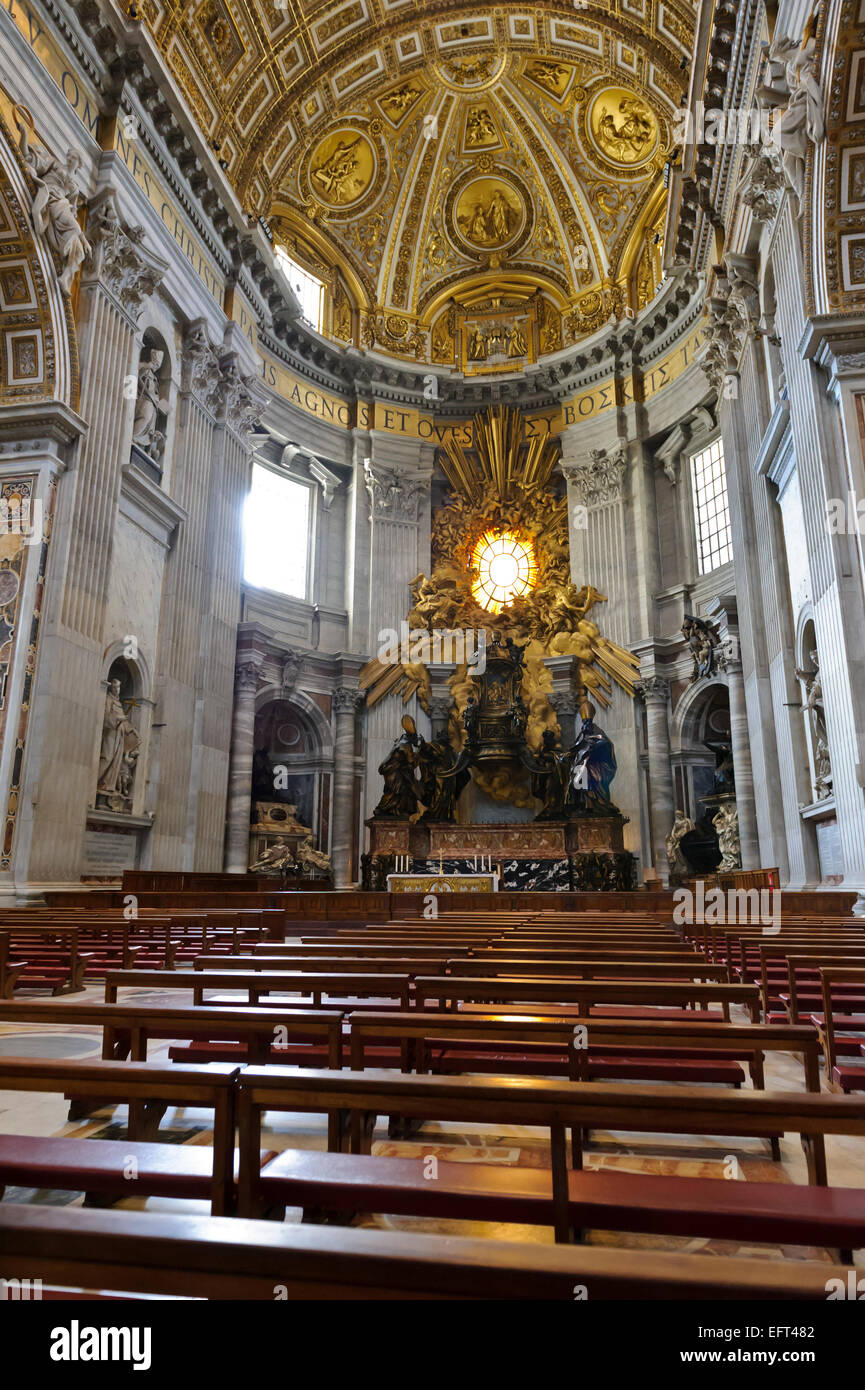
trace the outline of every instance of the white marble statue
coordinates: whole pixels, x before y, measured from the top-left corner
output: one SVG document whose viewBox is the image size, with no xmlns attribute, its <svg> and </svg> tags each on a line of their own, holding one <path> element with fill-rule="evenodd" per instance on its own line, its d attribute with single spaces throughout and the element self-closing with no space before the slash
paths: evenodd
<svg viewBox="0 0 865 1390">
<path fill-rule="evenodd" d="M 774 40 L 769 52 L 770 81 L 764 92 L 779 110 L 772 128 L 772 141 L 780 151 L 785 175 L 796 197 L 800 214 L 803 206 L 806 162 L 809 143 L 817 144 L 826 137 L 822 92 L 819 84 L 816 57 L 816 34 L 818 13 L 815 9 L 806 24 L 801 40 L 797 41 L 785 35 Z"/>
<path fill-rule="evenodd" d="M 665 841 L 670 879 L 678 881 L 692 872 L 688 863 L 680 847 L 681 840 L 689 833 L 695 829 L 694 822 L 684 814 L 682 810 L 677 808 L 673 825 Z"/>
<path fill-rule="evenodd" d="M 20 151 L 36 186 L 31 212 L 33 225 L 59 257 L 63 267 L 60 279 L 61 288 L 68 294 L 76 273 L 91 249 L 78 223 L 76 215 L 80 193 L 75 175 L 81 166 L 81 156 L 73 149 L 67 152 L 65 165 L 55 154 L 30 146 L 27 125 L 22 121 L 18 121 Z"/>
<path fill-rule="evenodd" d="M 717 832 L 722 857 L 717 872 L 728 872 L 741 868 L 741 853 L 736 802 L 730 801 L 720 805 L 711 821 Z"/>
<path fill-rule="evenodd" d="M 168 402 L 162 398 L 159 374 L 165 352 L 151 347 L 142 353 L 138 371 L 138 388 L 133 427 L 133 442 L 154 459 L 159 459 L 164 443 L 164 434 L 157 428 L 159 413 L 167 414 Z"/>
<path fill-rule="evenodd" d="M 120 697 L 120 680 L 115 678 L 109 681 L 105 705 L 97 786 L 97 800 L 112 810 L 128 809 L 140 743 L 139 735 L 128 719 Z"/>
<path fill-rule="evenodd" d="M 813 739 L 814 778 L 816 800 L 826 799 L 832 792 L 832 772 L 822 691 L 822 678 L 819 667 L 819 656 L 817 650 L 812 650 L 809 654 L 815 670 L 808 672 L 797 669 L 795 674 L 803 682 L 805 689 L 804 707 L 810 714 Z"/>
</svg>

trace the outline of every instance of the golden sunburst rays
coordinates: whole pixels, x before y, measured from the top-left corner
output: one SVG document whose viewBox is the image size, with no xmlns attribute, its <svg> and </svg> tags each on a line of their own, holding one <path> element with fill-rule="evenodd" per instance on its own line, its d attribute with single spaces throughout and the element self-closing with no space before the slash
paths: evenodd
<svg viewBox="0 0 865 1390">
<path fill-rule="evenodd" d="M 525 438 L 525 420 L 520 408 L 500 405 L 491 407 L 473 418 L 472 445 L 468 452 L 452 434 L 442 442 L 442 467 L 454 491 L 463 495 L 473 504 L 478 504 L 490 489 L 502 503 L 515 499 L 521 489 L 544 487 L 549 481 L 558 458 L 558 444 L 554 438 L 540 435 Z"/>
<path fill-rule="evenodd" d="M 640 667 L 640 661 L 634 654 L 608 639 L 599 635 L 592 640 L 592 653 L 594 661 L 601 671 L 610 676 L 633 700 Z M 597 688 L 591 693 L 597 697 L 605 708 L 610 704 L 609 699 L 601 695 Z M 581 672 L 584 685 L 589 685 L 585 665 Z M 605 682 L 609 691 L 609 682 Z"/>
</svg>

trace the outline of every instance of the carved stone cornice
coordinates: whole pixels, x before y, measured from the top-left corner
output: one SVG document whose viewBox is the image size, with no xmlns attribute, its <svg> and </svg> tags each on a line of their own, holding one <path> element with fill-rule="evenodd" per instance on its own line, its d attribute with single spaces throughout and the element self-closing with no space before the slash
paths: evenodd
<svg viewBox="0 0 865 1390">
<path fill-rule="evenodd" d="M 365 700 L 365 693 L 350 687 L 339 687 L 333 691 L 332 697 L 333 707 L 336 714 L 355 713 L 362 708 Z"/>
<path fill-rule="evenodd" d="M 416 475 L 401 475 L 393 469 L 374 462 L 370 459 L 364 459 L 364 480 L 370 500 L 370 520 L 381 520 L 417 524 L 422 503 L 429 495 L 430 477 L 421 478 Z"/>
<path fill-rule="evenodd" d="M 123 225 L 117 213 L 113 189 L 107 189 L 96 195 L 89 205 L 86 233 L 91 249 L 84 268 L 84 281 L 97 282 L 117 301 L 132 320 L 137 320 L 146 302 L 159 285 L 168 267 L 167 262 L 149 252 L 143 245 L 144 231 L 143 227 Z"/>
<path fill-rule="evenodd" d="M 664 703 L 668 700 L 670 692 L 670 683 L 666 678 L 658 676 L 648 676 L 639 681 L 635 687 L 636 693 L 647 703 L 651 702 Z"/>
<path fill-rule="evenodd" d="M 574 461 L 564 460 L 560 463 L 561 471 L 575 490 L 582 504 L 591 507 L 606 505 L 621 500 L 623 482 L 628 463 L 627 443 L 621 441 L 609 451 L 591 449 L 588 458 Z"/>
</svg>

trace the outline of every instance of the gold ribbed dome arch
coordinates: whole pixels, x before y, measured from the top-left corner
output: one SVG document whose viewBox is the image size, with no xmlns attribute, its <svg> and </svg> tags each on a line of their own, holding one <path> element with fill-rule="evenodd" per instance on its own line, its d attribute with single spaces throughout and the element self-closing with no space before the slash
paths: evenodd
<svg viewBox="0 0 865 1390">
<path fill-rule="evenodd" d="M 217 148 L 245 208 L 263 218 L 296 259 L 325 279 L 327 293 L 326 333 L 366 347 L 481 374 L 525 365 L 594 331 L 611 317 L 649 302 L 660 278 L 664 209 L 663 170 L 671 145 L 671 120 L 685 87 L 684 60 L 694 42 L 694 10 L 688 0 L 618 0 L 581 7 L 540 3 L 481 5 L 428 0 L 207 0 L 197 5 L 166 0 L 138 3 L 210 143 Z"/>
</svg>

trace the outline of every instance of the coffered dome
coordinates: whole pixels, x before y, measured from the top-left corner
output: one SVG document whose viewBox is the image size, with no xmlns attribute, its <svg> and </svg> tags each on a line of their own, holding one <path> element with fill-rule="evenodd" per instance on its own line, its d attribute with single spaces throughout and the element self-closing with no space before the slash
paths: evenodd
<svg viewBox="0 0 865 1390">
<path fill-rule="evenodd" d="M 211 143 L 217 146 L 244 205 L 262 219 L 295 260 L 325 281 L 328 301 L 322 329 L 338 340 L 480 374 L 522 367 L 593 332 L 608 319 L 647 304 L 659 284 L 665 207 L 664 168 L 671 146 L 671 118 L 684 90 L 683 58 L 693 39 L 693 13 L 686 1 L 615 0 L 609 5 L 466 5 L 411 0 L 303 0 L 285 10 L 263 0 L 206 0 L 195 8 L 147 0 L 146 16 Z"/>
</svg>

